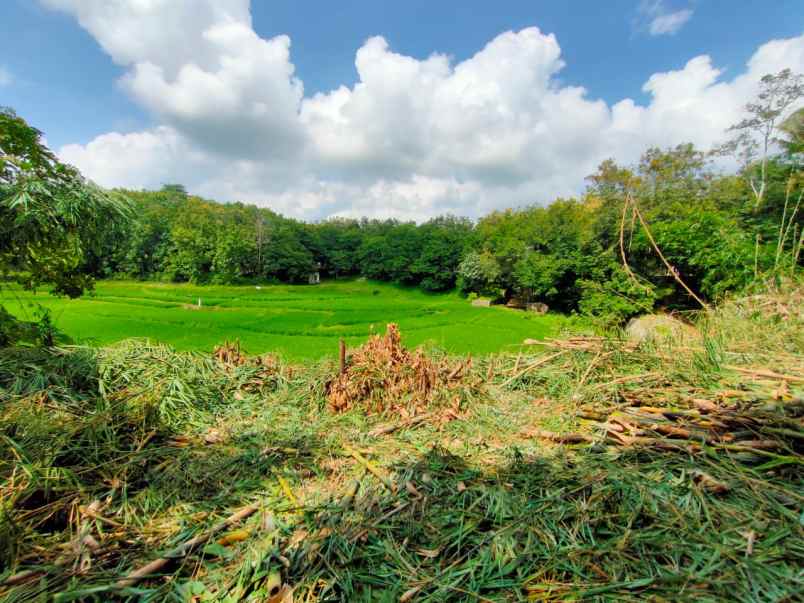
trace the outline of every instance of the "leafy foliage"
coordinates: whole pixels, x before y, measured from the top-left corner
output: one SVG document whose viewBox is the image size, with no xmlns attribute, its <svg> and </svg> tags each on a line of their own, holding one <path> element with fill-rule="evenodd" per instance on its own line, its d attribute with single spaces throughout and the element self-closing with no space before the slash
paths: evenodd
<svg viewBox="0 0 804 603">
<path fill-rule="evenodd" d="M 118 196 L 110 194 L 84 179 L 76 169 L 60 162 L 41 140 L 41 132 L 30 126 L 10 109 L 0 109 L 0 276 L 7 278 L 11 276 L 26 288 L 33 289 L 44 284 L 51 285 L 54 293 L 77 297 L 92 286 L 92 279 L 85 262 L 101 243 L 103 231 L 128 220 L 127 204 Z M 21 334 L 11 326 L 8 320 L 3 320 L 3 338 L 7 343 Z"/>
<path fill-rule="evenodd" d="M 81 177 L 77 170 L 58 161 L 53 154 L 41 141 L 41 133 L 11 111 L 3 108 L 0 112 L 0 273 L 7 274 L 13 271 L 25 286 L 31 288 L 44 283 L 52 284 L 55 292 L 75 297 L 91 286 L 91 279 L 82 268 L 85 253 L 96 245 L 100 232 L 112 222 L 124 219 L 127 213 L 124 203 Z"/>
</svg>

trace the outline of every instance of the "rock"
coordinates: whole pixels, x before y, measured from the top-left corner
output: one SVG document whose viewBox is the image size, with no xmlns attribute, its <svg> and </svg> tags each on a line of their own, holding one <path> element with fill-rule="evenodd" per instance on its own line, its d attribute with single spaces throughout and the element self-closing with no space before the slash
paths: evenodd
<svg viewBox="0 0 804 603">
<path fill-rule="evenodd" d="M 657 341 L 664 341 L 669 339 L 680 340 L 696 339 L 700 337 L 699 332 L 692 326 L 666 314 L 651 314 L 637 317 L 630 320 L 625 328 L 625 333 L 628 338 L 634 341 L 640 342 L 650 339 Z"/>
<path fill-rule="evenodd" d="M 490 299 L 486 299 L 478 298 L 471 301 L 472 306 L 477 307 L 490 307 L 491 305 L 491 301 Z"/>
<path fill-rule="evenodd" d="M 548 305 L 540 302 L 536 302 L 532 303 L 528 303 L 526 306 L 527 311 L 539 314 L 543 314 L 547 313 L 549 309 Z"/>
<path fill-rule="evenodd" d="M 513 296 L 506 304 L 506 307 L 510 308 L 519 309 L 525 309 L 526 303 L 522 300 Z"/>
</svg>

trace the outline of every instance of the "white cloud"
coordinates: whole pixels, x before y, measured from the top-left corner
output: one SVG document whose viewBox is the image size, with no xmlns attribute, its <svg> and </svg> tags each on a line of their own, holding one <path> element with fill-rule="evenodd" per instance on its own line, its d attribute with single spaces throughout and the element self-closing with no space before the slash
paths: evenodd
<svg viewBox="0 0 804 603">
<path fill-rule="evenodd" d="M 496 208 L 548 200 L 580 192 L 584 178 L 606 157 L 632 163 L 648 145 L 667 146 L 689 141 L 705 149 L 724 138 L 724 129 L 739 119 L 742 105 L 751 98 L 761 75 L 788 67 L 804 72 L 804 36 L 768 42 L 757 50 L 743 72 L 727 80 L 707 55 L 694 57 L 678 70 L 653 74 L 643 86 L 650 102 L 641 105 L 627 98 L 612 105 L 589 97 L 585 88 L 561 85 L 557 77 L 564 65 L 558 40 L 534 27 L 500 34 L 473 56 L 456 64 L 440 53 L 421 60 L 395 53 L 381 36 L 369 39 L 356 51 L 357 84 L 306 97 L 292 65 L 288 37 L 262 39 L 252 30 L 247 1 L 187 0 L 45 0 L 50 5 L 72 12 L 115 61 L 128 68 L 121 83 L 137 102 L 151 110 L 162 125 L 139 133 L 102 135 L 86 145 L 67 145 L 59 155 L 105 186 L 156 187 L 165 182 L 182 182 L 193 192 L 218 199 L 257 202 L 292 216 L 314 218 L 332 215 L 363 215 L 421 219 L 447 212 L 475 216 Z"/>
<path fill-rule="evenodd" d="M 683 9 L 672 13 L 664 14 L 656 17 L 650 22 L 649 31 L 651 35 L 655 35 L 676 34 L 686 22 L 692 17 L 693 13 L 692 9 Z"/>
<path fill-rule="evenodd" d="M 6 68 L 0 64 L 0 87 L 7 86 L 11 84 L 13 80 L 11 72 Z"/>
<path fill-rule="evenodd" d="M 642 20 L 646 23 L 648 32 L 653 36 L 664 35 L 672 35 L 678 32 L 690 19 L 693 15 L 694 11 L 688 8 L 672 11 L 667 8 L 663 0 L 644 0 L 640 3 L 638 11 Z"/>
<path fill-rule="evenodd" d="M 45 5 L 72 13 L 115 62 L 130 68 L 120 82 L 136 101 L 154 113 L 161 120 L 209 151 L 227 156 L 287 157 L 299 148 L 304 135 L 296 118 L 304 90 L 290 61 L 290 40 L 286 35 L 263 40 L 252 29 L 248 0 L 43 0 Z"/>
</svg>

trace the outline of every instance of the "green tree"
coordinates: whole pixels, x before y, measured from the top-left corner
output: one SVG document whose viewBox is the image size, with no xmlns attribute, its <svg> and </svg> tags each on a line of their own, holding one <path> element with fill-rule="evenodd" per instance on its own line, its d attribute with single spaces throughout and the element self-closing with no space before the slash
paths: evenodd
<svg viewBox="0 0 804 603">
<path fill-rule="evenodd" d="M 266 251 L 265 263 L 266 277 L 282 281 L 302 283 L 306 281 L 309 275 L 315 268 L 315 263 L 312 252 L 302 243 L 301 230 L 296 224 L 290 222 L 274 226 Z"/>
<path fill-rule="evenodd" d="M 546 254 L 534 251 L 530 251 L 521 258 L 515 267 L 514 274 L 517 292 L 528 301 L 535 299 L 542 300 L 552 304 L 555 299 L 564 293 L 562 285 L 568 275 L 573 268 L 573 259 L 552 254 Z"/>
<path fill-rule="evenodd" d="M 185 185 L 176 183 L 174 184 L 164 184 L 160 192 L 168 193 L 175 195 L 186 196 L 188 195 Z"/>
<path fill-rule="evenodd" d="M 767 166 L 772 144 L 778 141 L 777 134 L 785 113 L 804 96 L 804 76 L 794 73 L 789 69 L 785 69 L 776 74 L 767 74 L 761 78 L 759 92 L 756 99 L 745 105 L 746 117 L 729 128 L 729 132 L 734 132 L 734 137 L 715 150 L 719 153 L 735 155 L 742 162 L 744 172 L 753 193 L 756 207 L 761 205 L 765 197 L 767 181 Z"/>
<path fill-rule="evenodd" d="M 413 279 L 418 282 L 421 288 L 428 291 L 442 291 L 451 289 L 455 286 L 458 267 L 465 249 L 471 229 L 471 223 L 466 219 L 457 218 L 452 216 L 444 216 L 430 220 L 418 228 L 420 250 L 417 258 L 411 268 Z"/>
<path fill-rule="evenodd" d="M 205 282 L 209 279 L 217 243 L 216 239 L 221 230 L 217 214 L 220 210 L 214 205 L 197 198 L 190 197 L 182 204 L 172 225 L 170 234 L 171 251 L 165 271 L 173 281 Z"/>
<path fill-rule="evenodd" d="M 501 272 L 499 264 L 493 255 L 489 252 L 470 251 L 465 255 L 458 268 L 458 277 L 457 281 L 458 287 L 463 293 L 477 293 L 483 295 L 495 297 L 499 295 Z"/>
<path fill-rule="evenodd" d="M 0 276 L 14 279 L 29 290 L 44 284 L 51 286 L 53 293 L 77 297 L 93 286 L 92 275 L 84 268 L 88 252 L 98 246 L 102 233 L 110 224 L 128 220 L 130 213 L 124 200 L 84 179 L 76 169 L 60 162 L 41 140 L 42 133 L 28 124 L 10 109 L 0 109 Z M 8 344 L 12 338 L 0 335 L 1 342 Z M 7 315 L 2 324 L 9 326 L 10 320 Z"/>
<path fill-rule="evenodd" d="M 779 142 L 790 156 L 799 156 L 804 154 L 804 106 L 787 117 L 779 127 L 783 137 L 779 138 Z"/>
</svg>

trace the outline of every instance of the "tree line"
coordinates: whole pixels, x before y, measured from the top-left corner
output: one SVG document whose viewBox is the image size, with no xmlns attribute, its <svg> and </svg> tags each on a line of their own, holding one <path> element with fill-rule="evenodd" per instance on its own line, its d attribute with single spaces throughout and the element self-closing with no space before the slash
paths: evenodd
<svg viewBox="0 0 804 603">
<path fill-rule="evenodd" d="M 176 282 L 238 284 L 270 281 L 304 283 L 312 272 L 319 272 L 322 278 L 363 277 L 420 286 L 428 291 L 444 291 L 454 287 L 456 270 L 469 242 L 474 227 L 468 219 L 449 216 L 436 218 L 420 225 L 392 220 L 372 220 L 332 219 L 317 223 L 305 223 L 284 217 L 268 209 L 240 203 L 221 204 L 186 194 L 181 186 L 170 185 L 157 192 L 116 191 L 129 199 L 134 208 L 135 220 L 110 225 L 99 245 L 87 258 L 87 269 L 99 277 L 120 276 L 141 279 L 159 279 Z"/>
</svg>

